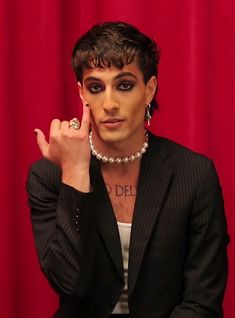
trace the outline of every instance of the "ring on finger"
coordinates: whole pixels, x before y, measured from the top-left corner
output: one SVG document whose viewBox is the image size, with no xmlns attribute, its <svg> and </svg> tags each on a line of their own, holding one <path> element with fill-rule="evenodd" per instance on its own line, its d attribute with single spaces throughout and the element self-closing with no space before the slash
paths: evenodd
<svg viewBox="0 0 235 318">
<path fill-rule="evenodd" d="M 69 123 L 69 127 L 71 127 L 76 130 L 79 130 L 80 126 L 80 121 L 76 118 L 74 118 L 70 120 Z"/>
</svg>

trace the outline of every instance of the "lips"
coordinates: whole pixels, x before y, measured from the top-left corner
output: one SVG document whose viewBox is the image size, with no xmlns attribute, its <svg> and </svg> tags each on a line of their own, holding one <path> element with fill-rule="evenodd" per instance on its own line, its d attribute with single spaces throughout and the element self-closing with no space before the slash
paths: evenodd
<svg viewBox="0 0 235 318">
<path fill-rule="evenodd" d="M 122 126 L 125 120 L 123 118 L 115 117 L 108 117 L 110 118 L 105 118 L 101 123 L 106 129 L 111 130 L 109 129 L 113 130 L 120 129 Z"/>
<path fill-rule="evenodd" d="M 116 118 L 106 118 L 106 119 L 102 121 L 102 123 L 107 124 L 108 124 L 111 123 L 109 124 L 116 123 L 124 121 L 123 119 L 119 118 L 114 117 Z"/>
</svg>

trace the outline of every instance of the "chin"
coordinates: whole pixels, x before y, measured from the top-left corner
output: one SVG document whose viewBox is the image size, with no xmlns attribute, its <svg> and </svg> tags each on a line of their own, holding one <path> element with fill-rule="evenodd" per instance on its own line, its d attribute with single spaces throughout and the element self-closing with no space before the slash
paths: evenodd
<svg viewBox="0 0 235 318">
<path fill-rule="evenodd" d="M 98 134 L 100 139 L 104 142 L 109 143 L 118 143 L 123 141 L 127 139 L 128 137 L 129 136 L 122 131 L 113 131 L 111 132 L 101 132 Z"/>
</svg>

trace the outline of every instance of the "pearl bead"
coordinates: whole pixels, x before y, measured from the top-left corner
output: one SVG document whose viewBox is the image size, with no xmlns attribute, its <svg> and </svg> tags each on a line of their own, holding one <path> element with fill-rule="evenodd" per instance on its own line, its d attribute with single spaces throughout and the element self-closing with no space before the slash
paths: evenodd
<svg viewBox="0 0 235 318">
<path fill-rule="evenodd" d="M 98 153 L 97 152 L 97 156 L 96 154 L 98 160 L 101 160 L 102 159 L 102 155 Z"/>
<path fill-rule="evenodd" d="M 115 162 L 115 159 L 112 157 L 111 156 L 108 160 L 110 164 L 111 162 L 111 164 Z"/>
<path fill-rule="evenodd" d="M 107 161 L 108 163 L 108 159 L 109 160 L 107 156 L 103 156 L 102 159 L 102 161 L 106 163 Z"/>
</svg>

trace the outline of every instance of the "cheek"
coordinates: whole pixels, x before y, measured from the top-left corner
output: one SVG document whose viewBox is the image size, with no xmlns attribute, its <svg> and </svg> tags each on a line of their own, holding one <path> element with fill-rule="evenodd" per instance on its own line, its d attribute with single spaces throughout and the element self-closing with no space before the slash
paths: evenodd
<svg viewBox="0 0 235 318">
<path fill-rule="evenodd" d="M 101 111 L 102 107 L 102 99 L 100 94 L 94 95 L 89 94 L 87 97 L 87 100 L 90 106 L 91 112 L 93 112 L 95 114 L 99 113 Z"/>
<path fill-rule="evenodd" d="M 99 100 L 99 93 L 97 96 L 96 94 L 92 94 L 85 88 L 83 92 L 84 99 L 88 102 L 91 107 L 92 107 L 92 106 L 97 104 L 97 100 Z"/>
<path fill-rule="evenodd" d="M 134 115 L 134 117 L 140 117 L 140 118 L 144 117 L 145 111 L 145 100 L 142 98 L 138 99 L 133 100 L 132 98 L 132 102 L 130 106 L 129 105 L 129 109 L 130 113 Z"/>
<path fill-rule="evenodd" d="M 90 106 L 90 110 L 91 118 L 94 120 L 97 116 L 97 110 L 94 106 Z"/>
<path fill-rule="evenodd" d="M 91 113 L 90 111 L 91 117 L 91 123 L 95 123 L 94 124 L 99 122 L 100 118 L 102 117 L 101 114 L 101 108 L 96 105 L 95 106 L 94 104 L 90 106 L 90 109 Z"/>
<path fill-rule="evenodd" d="M 91 111 L 90 115 L 91 113 L 90 118 L 90 122 L 92 129 L 97 130 L 97 127 L 96 129 L 98 122 L 96 116 L 97 115 L 94 115 Z"/>
</svg>

